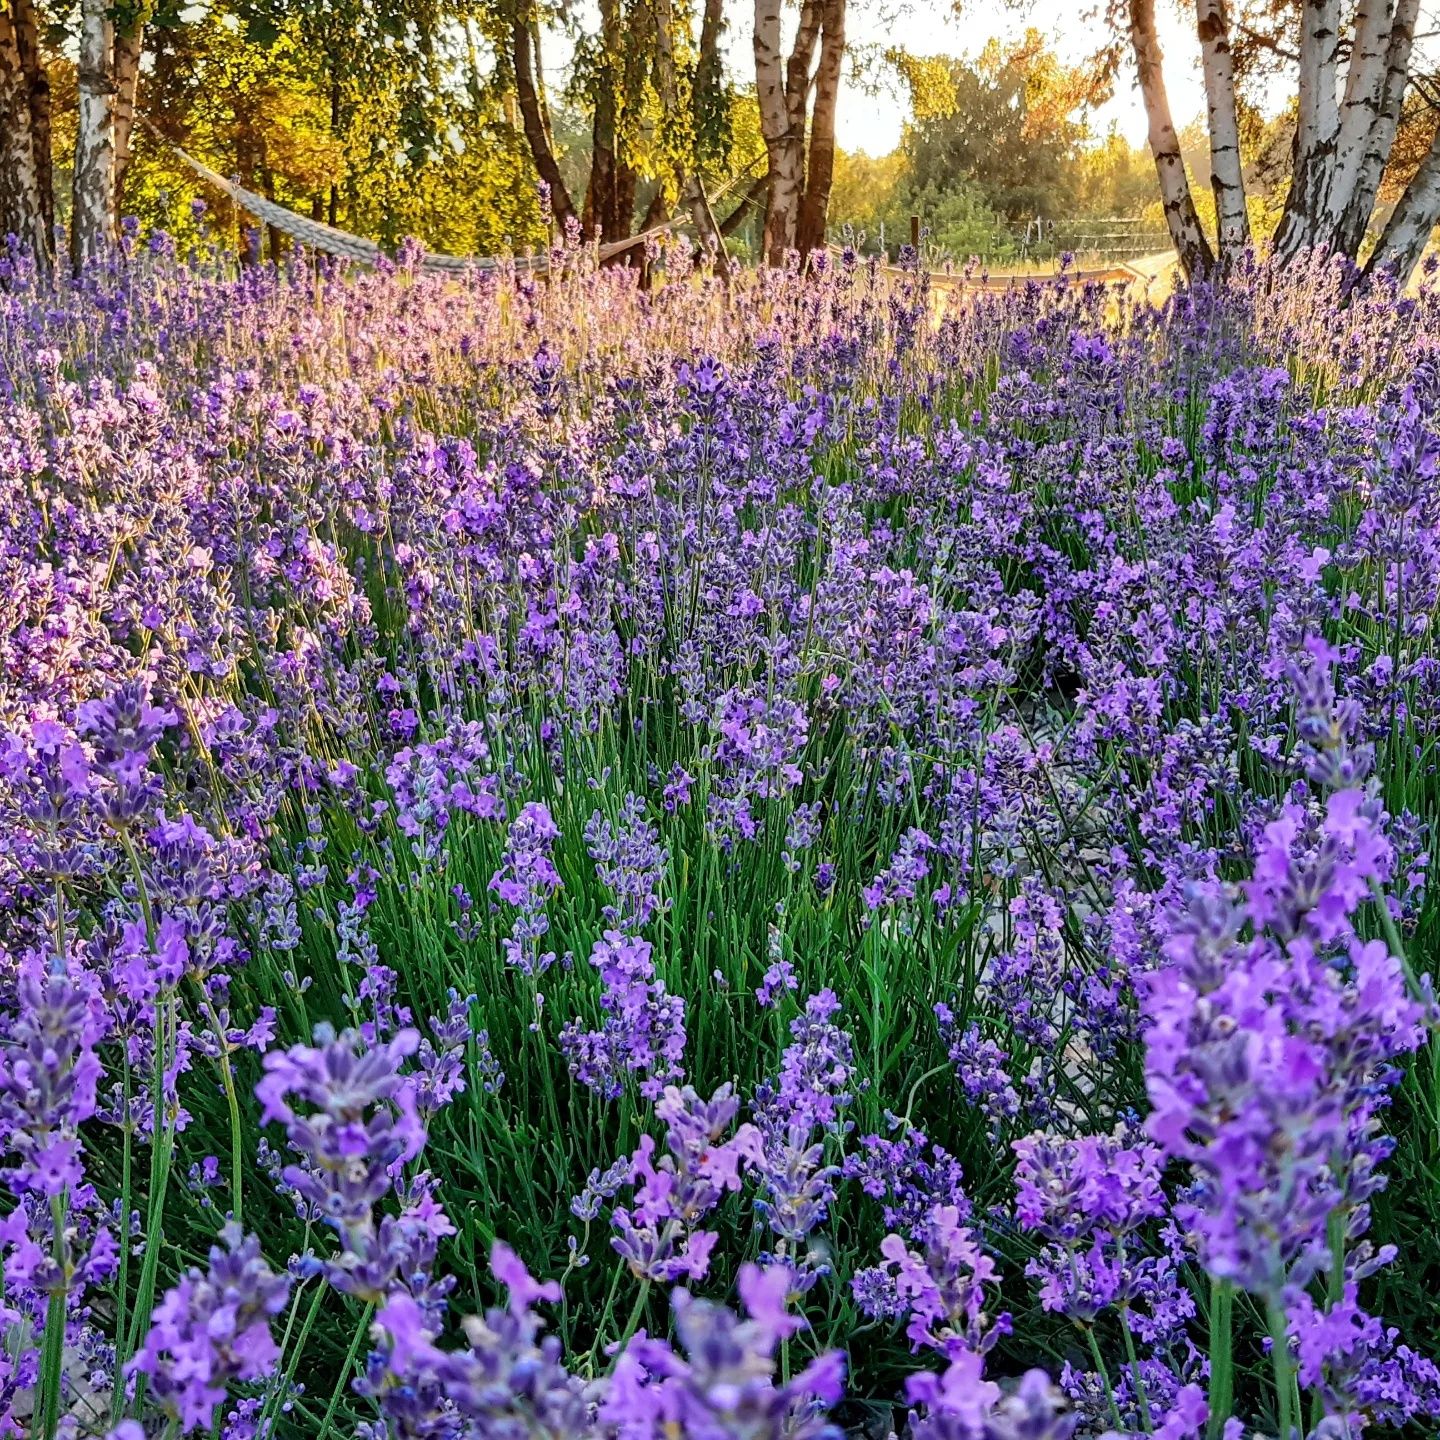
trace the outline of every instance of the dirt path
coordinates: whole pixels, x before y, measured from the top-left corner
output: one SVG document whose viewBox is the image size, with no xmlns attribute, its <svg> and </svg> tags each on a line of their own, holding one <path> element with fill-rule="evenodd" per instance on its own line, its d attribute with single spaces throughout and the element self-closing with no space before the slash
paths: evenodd
<svg viewBox="0 0 1440 1440">
<path fill-rule="evenodd" d="M 1132 261 L 1101 266 L 1080 266 L 1062 273 L 1057 270 L 984 270 L 967 274 L 932 272 L 931 283 L 935 288 L 948 291 L 961 290 L 1001 291 L 1022 286 L 1030 282 L 1079 284 L 1092 282 L 1113 283 L 1127 282 L 1141 286 L 1154 298 L 1161 298 L 1173 288 L 1178 266 L 1173 250 L 1136 258 Z"/>
</svg>

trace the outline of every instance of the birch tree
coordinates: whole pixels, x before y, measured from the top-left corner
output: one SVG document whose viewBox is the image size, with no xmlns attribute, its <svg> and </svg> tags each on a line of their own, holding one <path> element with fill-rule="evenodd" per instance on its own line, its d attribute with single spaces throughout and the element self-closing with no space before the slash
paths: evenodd
<svg viewBox="0 0 1440 1440">
<path fill-rule="evenodd" d="M 562 230 L 576 212 L 556 159 L 548 118 L 539 87 L 542 82 L 537 64 L 537 20 L 529 6 L 521 4 L 511 19 L 511 54 L 516 95 L 524 133 L 536 170 L 548 191 L 553 217 Z"/>
<path fill-rule="evenodd" d="M 753 43 L 760 125 L 767 152 L 768 194 L 763 246 L 767 259 L 773 264 L 783 263 L 785 252 L 793 246 L 802 184 L 799 149 L 792 141 L 786 98 L 786 86 L 781 35 L 781 0 L 755 0 Z"/>
<path fill-rule="evenodd" d="M 116 238 L 116 211 L 114 107 L 114 31 L 108 0 L 81 0 L 79 53 L 77 66 L 78 108 L 71 227 L 71 261 L 76 270 L 108 253 Z"/>
<path fill-rule="evenodd" d="M 1228 254 L 1249 244 L 1250 230 L 1243 173 L 1233 59 L 1230 43 L 1230 26 L 1225 0 L 1197 0 L 1197 30 L 1200 43 L 1210 141 L 1212 190 L 1214 195 L 1219 248 Z"/>
<path fill-rule="evenodd" d="M 801 0 L 795 37 L 789 57 L 783 55 L 781 36 L 782 0 L 755 0 L 753 41 L 757 97 L 762 135 L 766 146 L 768 186 L 763 249 L 770 264 L 780 264 L 791 248 L 806 253 L 823 245 L 834 168 L 836 107 L 845 50 L 846 0 Z"/>
<path fill-rule="evenodd" d="M 114 91 L 114 179 L 117 213 L 123 196 L 124 178 L 130 160 L 145 24 L 144 13 L 136 11 L 121 11 L 113 20 L 112 80 Z"/>
<path fill-rule="evenodd" d="M 1148 138 L 1155 164 L 1166 222 L 1181 262 L 1188 274 L 1210 269 L 1215 256 L 1200 222 L 1191 193 L 1177 133 L 1172 117 L 1163 70 L 1163 56 L 1156 30 L 1154 0 L 1129 0 L 1130 33 L 1148 125 Z"/>
<path fill-rule="evenodd" d="M 115 242 L 124 171 L 129 157 L 141 63 L 146 12 L 132 0 L 80 0 L 76 41 L 77 113 L 71 212 L 71 262 L 78 268 L 108 250 Z M 42 17 L 34 0 L 0 0 L 0 191 L 4 227 L 13 230 L 45 266 L 52 258 L 54 207 L 50 81 L 40 42 L 41 28 L 52 28 L 63 9 Z"/>
<path fill-rule="evenodd" d="M 1405 113 L 1407 95 L 1418 78 L 1412 71 L 1420 0 L 1284 0 L 1268 13 L 1278 21 L 1275 52 L 1291 56 L 1297 100 L 1289 187 L 1271 248 L 1282 261 L 1316 248 L 1360 262 L 1370 235 L 1378 231 L 1364 268 L 1371 274 L 1386 269 L 1403 281 L 1409 278 L 1440 216 L 1440 133 L 1387 219 L 1376 212 L 1381 183 Z M 1191 275 L 1231 263 L 1251 242 L 1239 133 L 1231 20 L 1226 0 L 1195 0 L 1196 33 L 1204 77 L 1216 219 L 1213 244 L 1200 222 L 1170 114 L 1152 0 L 1123 0 L 1168 228 L 1183 265 Z"/>
<path fill-rule="evenodd" d="M 41 260 L 48 256 L 48 242 L 40 189 L 39 169 L 33 146 L 29 88 L 22 56 L 19 29 L 13 8 L 0 8 L 0 237 L 12 233 L 26 249 Z"/>
</svg>

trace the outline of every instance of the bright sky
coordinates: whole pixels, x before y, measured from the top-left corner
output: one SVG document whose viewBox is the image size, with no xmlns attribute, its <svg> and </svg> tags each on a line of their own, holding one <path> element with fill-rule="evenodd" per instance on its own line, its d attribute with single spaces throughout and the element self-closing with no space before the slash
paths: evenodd
<svg viewBox="0 0 1440 1440">
<path fill-rule="evenodd" d="M 872 46 L 881 51 L 896 43 L 916 54 L 975 54 L 993 37 L 1017 37 L 1030 25 L 1039 30 L 1063 59 L 1078 61 L 1096 49 L 1095 23 L 1084 16 L 1094 0 L 1032 0 L 1021 7 L 999 0 L 964 0 L 958 17 L 946 0 L 913 0 L 904 18 L 886 25 L 873 0 L 852 0 L 847 17 L 847 38 L 852 46 Z M 857 86 L 847 72 L 838 108 L 836 136 L 842 148 L 882 155 L 898 144 L 906 113 L 905 90 L 893 73 L 884 74 L 878 94 Z M 1156 8 L 1171 104 L 1177 126 L 1184 126 L 1204 110 L 1197 42 L 1174 7 L 1162 4 Z M 1090 119 L 1097 135 L 1114 123 L 1128 140 L 1139 145 L 1146 137 L 1145 118 L 1133 69 L 1127 66 L 1117 79 L 1115 99 Z M 735 53 L 732 64 L 749 57 Z"/>
</svg>

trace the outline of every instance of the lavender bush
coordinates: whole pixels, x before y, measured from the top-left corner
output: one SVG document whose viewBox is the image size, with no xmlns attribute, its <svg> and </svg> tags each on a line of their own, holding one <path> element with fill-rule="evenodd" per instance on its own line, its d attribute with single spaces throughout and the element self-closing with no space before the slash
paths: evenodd
<svg viewBox="0 0 1440 1440">
<path fill-rule="evenodd" d="M 178 260 L 162 238 L 55 294 L 7 258 L 0 286 L 0 1433 L 38 1436 L 575 1437 L 815 1440 L 850 1429 L 936 1440 L 1341 1438 L 1439 1426 L 1440 1020 L 1428 973 L 1437 927 L 1426 880 L 1440 798 L 1440 292 L 1350 294 L 1338 268 L 1246 269 L 1154 308 L 1092 287 L 945 298 L 842 257 L 819 275 L 669 276 L 653 291 L 566 250 L 553 277 L 423 278 L 407 258 L 375 274 Z"/>
</svg>

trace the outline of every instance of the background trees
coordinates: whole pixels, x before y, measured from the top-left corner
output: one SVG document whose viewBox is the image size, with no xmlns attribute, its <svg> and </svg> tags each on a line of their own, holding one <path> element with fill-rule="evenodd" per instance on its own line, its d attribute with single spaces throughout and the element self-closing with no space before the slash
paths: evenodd
<svg viewBox="0 0 1440 1440">
<path fill-rule="evenodd" d="M 882 161 L 840 153 L 836 125 L 849 45 L 845 0 L 497 0 L 0 0 L 0 225 L 44 265 L 52 263 L 57 220 L 67 226 L 77 266 L 113 245 L 121 210 L 187 239 L 195 181 L 173 144 L 281 205 L 391 245 L 412 232 L 433 248 L 468 254 L 537 247 L 572 223 L 605 242 L 621 242 L 681 213 L 707 246 L 739 245 L 776 263 L 843 230 L 895 247 L 918 212 L 935 244 L 953 254 L 1008 258 L 1011 237 L 1118 218 L 1166 229 L 1188 270 L 1206 269 L 1259 242 L 1288 257 L 1314 244 L 1408 275 L 1440 215 L 1439 91 L 1416 44 L 1420 0 L 1239 0 L 1177 0 L 1194 33 L 1207 102 L 1198 130 L 1170 111 L 1155 0 L 1108 0 L 1115 38 L 1088 64 L 1061 61 L 1037 29 L 959 57 L 890 50 L 886 62 L 909 98 L 911 118 L 898 153 Z M 1090 116 L 1109 86 L 1136 84 L 1149 119 L 1148 174 L 1118 136 L 1095 136 Z M 245 248 L 248 219 L 216 194 L 209 234 Z"/>
<path fill-rule="evenodd" d="M 759 141 L 753 100 L 722 64 L 721 41 L 728 19 L 720 0 L 600 0 L 592 10 L 524 0 L 221 0 L 184 7 L 174 0 L 0 0 L 0 228 L 49 264 L 56 215 L 69 226 L 77 266 L 115 243 L 120 208 L 184 237 L 195 228 L 187 203 L 195 182 L 168 147 L 179 144 L 218 171 L 290 208 L 391 244 L 411 232 L 432 246 L 467 254 L 536 246 L 571 221 L 605 241 L 624 239 L 685 208 L 708 243 L 722 239 L 704 194 L 740 181 L 738 199 L 756 199 L 767 176 L 754 145 L 735 143 L 736 128 Z M 834 148 L 834 117 L 844 40 L 842 0 L 823 0 L 817 76 L 798 81 L 814 101 L 813 162 L 797 193 L 784 243 L 796 244 L 803 211 L 807 244 L 823 241 Z M 221 199 L 211 226 L 239 242 L 243 220 Z M 551 94 L 545 61 L 550 51 L 563 55 L 564 83 Z M 51 94 L 71 97 L 51 125 Z M 139 110 L 160 133 L 134 128 L 138 92 Z M 733 229 L 749 208 L 722 214 Z"/>
</svg>

